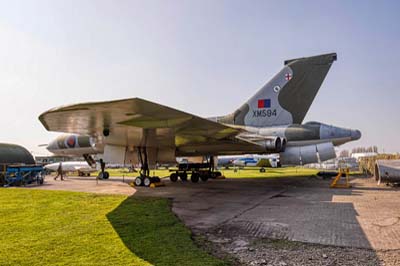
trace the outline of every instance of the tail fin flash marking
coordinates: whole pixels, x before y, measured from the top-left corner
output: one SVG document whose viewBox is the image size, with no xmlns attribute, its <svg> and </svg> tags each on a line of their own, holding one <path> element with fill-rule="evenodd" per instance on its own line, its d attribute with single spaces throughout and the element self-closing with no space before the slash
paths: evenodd
<svg viewBox="0 0 400 266">
<path fill-rule="evenodd" d="M 271 108 L 271 99 L 259 99 L 258 102 L 258 108 Z"/>
<path fill-rule="evenodd" d="M 248 126 L 263 127 L 293 124 L 301 124 L 332 64 L 336 59 L 336 53 L 328 54 L 310 57 L 289 60 L 285 61 L 285 67 L 267 83 L 253 96 L 244 104 L 232 114 L 221 119 L 222 122 Z"/>
</svg>

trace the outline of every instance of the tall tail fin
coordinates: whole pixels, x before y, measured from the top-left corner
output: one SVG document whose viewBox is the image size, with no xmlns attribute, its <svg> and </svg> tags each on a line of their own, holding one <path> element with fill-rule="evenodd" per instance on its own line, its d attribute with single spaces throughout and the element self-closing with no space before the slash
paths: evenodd
<svg viewBox="0 0 400 266">
<path fill-rule="evenodd" d="M 220 119 L 220 122 L 232 124 L 258 127 L 262 127 L 293 124 L 301 124 L 317 93 L 332 64 L 337 58 L 336 52 L 317 56 L 286 60 L 284 68 L 267 83 L 253 96 L 249 100 L 233 113 Z"/>
</svg>

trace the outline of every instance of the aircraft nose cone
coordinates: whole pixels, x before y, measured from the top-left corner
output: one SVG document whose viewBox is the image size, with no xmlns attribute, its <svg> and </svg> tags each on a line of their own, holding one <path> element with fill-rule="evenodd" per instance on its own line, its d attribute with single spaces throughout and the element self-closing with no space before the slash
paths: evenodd
<svg viewBox="0 0 400 266">
<path fill-rule="evenodd" d="M 58 147 L 57 142 L 58 141 L 54 140 L 52 141 L 48 144 L 46 148 L 48 151 L 52 151 L 57 149 Z"/>
<path fill-rule="evenodd" d="M 352 140 L 356 140 L 360 139 L 362 134 L 361 133 L 359 130 L 352 130 L 351 134 L 351 138 Z"/>
</svg>

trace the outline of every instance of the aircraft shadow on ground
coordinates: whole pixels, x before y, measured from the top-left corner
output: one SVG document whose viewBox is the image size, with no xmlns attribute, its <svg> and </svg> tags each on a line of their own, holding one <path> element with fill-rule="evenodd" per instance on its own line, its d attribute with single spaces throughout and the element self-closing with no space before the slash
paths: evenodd
<svg viewBox="0 0 400 266">
<path fill-rule="evenodd" d="M 160 255 L 161 244 L 158 240 L 156 236 L 159 229 L 149 216 L 151 213 L 141 210 L 136 210 L 137 208 L 141 209 L 140 205 L 133 201 L 133 198 L 130 197 L 125 200 L 116 208 L 114 210 L 107 214 L 107 218 L 127 248 L 137 256 L 153 264 L 157 264 L 159 262 L 158 258 Z"/>
<path fill-rule="evenodd" d="M 219 261 L 215 260 L 200 249 L 197 248 L 191 237 L 191 233 L 178 219 L 171 211 L 170 201 L 166 199 L 137 197 L 129 197 L 113 210 L 107 214 L 107 218 L 127 248 L 134 254 L 144 260 L 154 265 L 189 265 L 220 265 Z"/>
<path fill-rule="evenodd" d="M 329 189 L 330 181 L 314 180 L 308 180 L 304 185 L 296 179 L 271 180 L 265 179 L 261 181 L 253 182 L 239 180 L 226 183 L 218 182 L 210 184 L 211 192 L 206 194 L 208 200 L 204 202 L 204 193 L 200 193 L 194 188 L 190 195 L 190 202 L 200 202 L 212 205 L 213 213 L 208 212 L 206 206 L 199 211 L 197 204 L 189 204 L 185 202 L 188 198 L 175 190 L 168 191 L 168 187 L 163 190 L 162 197 L 173 198 L 190 212 L 196 213 L 197 219 L 213 216 L 218 220 L 224 220 L 222 214 L 227 212 L 227 208 L 233 211 L 232 204 L 242 207 L 240 214 L 222 224 L 216 225 L 215 229 L 222 227 L 228 231 L 232 231 L 236 235 L 255 235 L 262 238 L 273 238 L 276 231 L 275 225 L 287 224 L 289 228 L 284 237 L 304 242 L 372 249 L 372 245 L 357 218 L 359 216 L 352 202 L 334 201 L 335 197 L 363 196 L 364 191 L 359 188 L 347 189 Z M 167 214 L 174 219 L 161 219 L 154 223 L 154 217 L 157 207 L 141 206 L 137 203 L 138 197 L 129 197 L 115 209 L 106 216 L 126 246 L 134 253 L 144 259 L 156 265 L 163 265 L 163 257 L 169 258 L 173 253 L 167 250 L 172 247 L 177 250 L 181 244 L 175 235 L 170 235 L 166 238 L 160 237 L 163 232 L 180 230 L 177 225 L 182 226 L 172 213 Z M 270 186 L 280 184 L 289 187 L 286 191 L 261 203 L 256 194 L 253 200 L 248 192 L 240 203 L 240 197 L 246 189 L 252 190 L 256 186 Z M 223 196 L 211 189 L 217 187 L 221 190 L 228 187 Z M 239 184 L 241 189 L 232 189 L 233 182 Z M 181 190 L 186 187 L 173 184 Z M 316 186 L 318 193 L 312 193 Z M 139 211 L 137 209 L 142 207 L 147 209 Z M 169 261 L 174 264 L 174 257 Z M 235 201 L 228 200 L 235 197 Z M 272 218 L 275 223 L 270 223 Z M 161 199 L 152 199 L 156 201 Z"/>
</svg>

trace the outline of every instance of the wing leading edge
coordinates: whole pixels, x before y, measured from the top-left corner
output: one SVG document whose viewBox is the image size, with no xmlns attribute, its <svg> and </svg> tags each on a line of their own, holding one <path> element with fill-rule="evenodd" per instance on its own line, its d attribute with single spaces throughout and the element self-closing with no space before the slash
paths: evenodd
<svg viewBox="0 0 400 266">
<path fill-rule="evenodd" d="M 235 138 L 241 130 L 224 125 L 184 112 L 139 98 L 128 99 L 112 101 L 75 104 L 52 109 L 40 115 L 39 119 L 47 130 L 61 132 L 88 135 L 101 138 L 105 135 L 104 142 L 108 144 L 126 146 L 175 147 L 183 154 L 192 155 L 210 152 L 214 154 L 219 153 L 239 153 L 251 150 L 260 152 L 261 146 Z"/>
</svg>

